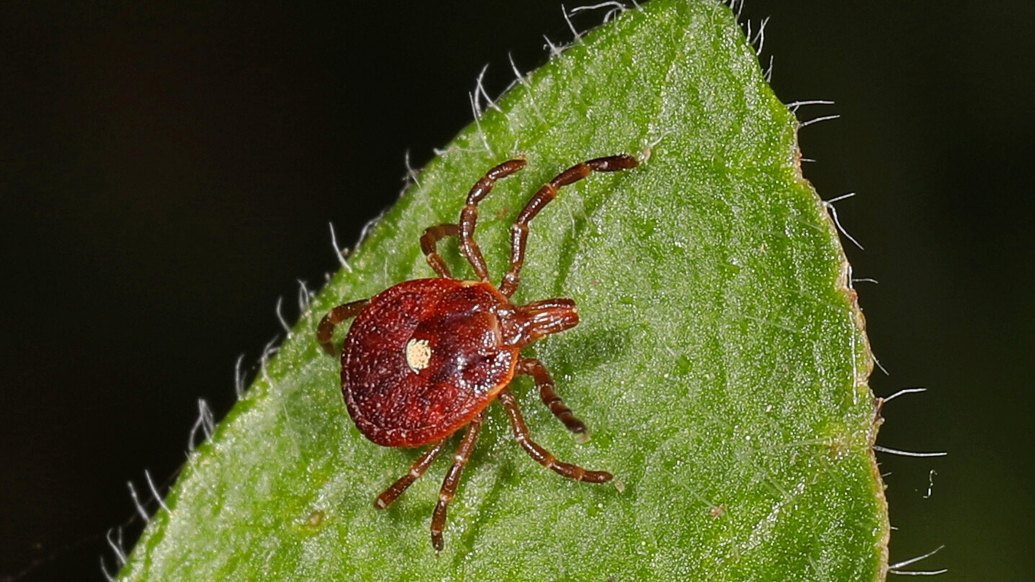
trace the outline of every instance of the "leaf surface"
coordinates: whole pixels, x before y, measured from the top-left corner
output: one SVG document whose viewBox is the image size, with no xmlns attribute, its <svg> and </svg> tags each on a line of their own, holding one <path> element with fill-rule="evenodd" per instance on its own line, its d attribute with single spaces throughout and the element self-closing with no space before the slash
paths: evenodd
<svg viewBox="0 0 1035 582">
<path fill-rule="evenodd" d="M 153 518 L 121 574 L 126 580 L 822 580 L 879 580 L 885 573 L 888 524 L 882 486 L 870 448 L 876 432 L 875 401 L 866 383 L 872 362 L 843 251 L 821 200 L 799 173 L 795 118 L 766 85 L 754 54 L 727 7 L 711 1 L 653 0 L 585 36 L 519 84 L 453 141 L 384 217 L 323 291 L 210 441 L 192 454 L 164 509 Z M 376 512 L 373 499 L 408 468 L 421 451 L 381 448 L 364 439 L 347 416 L 340 389 L 338 360 L 322 354 L 313 336 L 318 321 L 333 305 L 368 297 L 404 280 L 433 276 L 417 242 L 425 226 L 456 221 L 467 190 L 491 166 L 521 153 L 529 167 L 500 183 L 481 206 L 477 236 L 495 280 L 506 270 L 510 223 L 542 183 L 579 160 L 623 152 L 636 154 L 645 162 L 636 170 L 592 176 L 567 188 L 533 221 L 518 302 L 569 296 L 579 304 L 581 324 L 528 349 L 548 366 L 565 401 L 593 432 L 581 445 L 545 410 L 527 377 L 513 384 L 534 438 L 562 460 L 613 472 L 624 487 L 570 482 L 535 463 L 514 443 L 502 406 L 493 405 L 448 517 L 444 552 L 437 557 L 430 544 L 428 524 L 451 454 L 445 454 L 390 509 Z M 451 241 L 440 249 L 457 275 L 472 277 Z"/>
</svg>

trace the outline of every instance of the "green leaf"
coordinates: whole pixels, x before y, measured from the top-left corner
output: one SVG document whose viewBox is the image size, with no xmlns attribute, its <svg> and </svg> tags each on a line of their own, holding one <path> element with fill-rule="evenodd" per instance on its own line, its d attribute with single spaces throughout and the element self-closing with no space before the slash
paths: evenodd
<svg viewBox="0 0 1035 582">
<path fill-rule="evenodd" d="M 824 206 L 799 171 L 795 119 L 765 83 L 755 57 L 728 8 L 713 1 L 654 0 L 584 37 L 508 93 L 434 160 L 350 259 L 351 270 L 337 273 L 209 442 L 192 454 L 163 511 L 155 515 L 121 574 L 128 580 L 550 580 L 880 580 L 885 573 L 888 524 L 881 482 L 870 447 L 878 425 L 874 399 L 866 383 L 872 362 L 842 249 Z M 528 168 L 501 182 L 482 205 L 477 237 L 495 277 L 506 269 L 509 224 L 538 186 L 575 162 L 621 152 L 638 154 L 644 162 L 637 170 L 592 176 L 568 188 L 533 221 L 519 302 L 570 296 L 580 305 L 581 325 L 541 341 L 530 350 L 551 369 L 560 394 L 594 434 L 581 445 L 542 406 L 527 377 L 514 383 L 533 436 L 560 459 L 613 472 L 625 487 L 571 482 L 534 463 L 514 442 L 501 407 L 494 404 L 448 517 L 444 552 L 436 557 L 428 537 L 430 516 L 451 454 L 445 455 L 387 511 L 375 511 L 372 500 L 412 464 L 421 451 L 381 448 L 362 438 L 347 415 L 339 387 L 339 363 L 321 352 L 314 338 L 315 324 L 333 305 L 370 296 L 406 279 L 434 276 L 419 250 L 418 237 L 426 226 L 456 220 L 467 190 L 490 166 L 523 153 Z M 440 245 L 454 272 L 470 278 L 453 242 Z"/>
</svg>

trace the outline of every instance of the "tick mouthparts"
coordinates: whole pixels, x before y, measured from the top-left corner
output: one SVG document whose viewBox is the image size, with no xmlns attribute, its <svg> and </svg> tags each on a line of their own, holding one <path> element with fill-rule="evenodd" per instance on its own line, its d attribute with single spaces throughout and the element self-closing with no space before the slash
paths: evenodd
<svg viewBox="0 0 1035 582">
<path fill-rule="evenodd" d="M 505 342 L 509 339 L 521 347 L 529 344 L 544 336 L 564 331 L 573 327 L 579 323 L 578 310 L 574 300 L 560 298 L 529 303 L 518 307 L 507 317 L 501 322 L 504 330 L 504 336 Z"/>
</svg>

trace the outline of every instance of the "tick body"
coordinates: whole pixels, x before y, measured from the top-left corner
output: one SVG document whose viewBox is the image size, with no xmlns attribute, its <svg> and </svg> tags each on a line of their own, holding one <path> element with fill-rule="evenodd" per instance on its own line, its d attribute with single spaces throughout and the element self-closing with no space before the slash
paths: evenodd
<svg viewBox="0 0 1035 582">
<path fill-rule="evenodd" d="M 446 512 L 477 439 L 486 407 L 497 399 L 505 406 L 517 442 L 535 461 L 570 479 L 595 483 L 609 482 L 613 475 L 562 462 L 532 440 L 509 384 L 516 374 L 532 376 L 544 404 L 572 432 L 584 436 L 586 429 L 559 397 L 547 369 L 537 360 L 520 355 L 521 350 L 540 338 L 575 326 L 580 318 L 573 300 L 560 298 L 515 305 L 509 300 L 519 284 L 530 220 L 557 195 L 559 188 L 584 178 L 592 172 L 613 172 L 638 166 L 636 158 L 623 154 L 581 162 L 552 179 L 531 198 L 512 226 L 510 267 L 498 287 L 490 282 L 486 264 L 474 237 L 479 202 L 490 192 L 495 182 L 525 167 L 525 159 L 510 160 L 493 168 L 472 187 L 458 222 L 427 227 L 419 242 L 428 262 L 439 277 L 402 282 L 369 299 L 352 302 L 336 307 L 321 320 L 316 336 L 326 352 L 333 354 L 332 335 L 336 325 L 355 317 L 341 351 L 341 385 L 349 413 L 361 433 L 376 444 L 391 447 L 428 447 L 407 472 L 376 499 L 377 508 L 386 508 L 428 469 L 453 433 L 468 427 L 444 480 L 431 523 L 432 544 L 437 551 L 442 551 Z M 438 240 L 451 236 L 459 239 L 461 253 L 472 266 L 478 281 L 455 280 L 436 249 Z"/>
</svg>

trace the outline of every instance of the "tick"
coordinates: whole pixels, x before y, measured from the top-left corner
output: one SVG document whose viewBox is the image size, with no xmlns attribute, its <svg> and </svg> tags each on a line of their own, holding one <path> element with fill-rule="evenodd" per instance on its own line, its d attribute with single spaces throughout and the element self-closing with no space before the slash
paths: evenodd
<svg viewBox="0 0 1035 582">
<path fill-rule="evenodd" d="M 400 283 L 371 298 L 347 303 L 331 310 L 320 322 L 316 338 L 326 352 L 333 355 L 332 337 L 335 326 L 354 317 L 341 351 L 341 385 L 349 414 L 362 434 L 376 444 L 389 447 L 430 447 L 412 465 L 407 473 L 378 496 L 375 507 L 385 509 L 425 472 L 443 450 L 450 435 L 467 427 L 441 488 L 431 522 L 431 539 L 436 552 L 442 550 L 447 508 L 453 498 L 463 470 L 473 450 L 489 404 L 498 399 L 506 409 L 516 441 L 535 461 L 569 479 L 594 483 L 611 482 L 613 474 L 559 461 L 550 452 L 532 440 L 509 384 L 516 375 L 532 376 L 542 401 L 569 431 L 585 438 L 588 430 L 557 395 L 552 377 L 540 361 L 520 355 L 521 350 L 542 337 L 575 327 L 579 320 L 577 306 L 572 299 L 555 298 L 515 306 L 510 300 L 520 282 L 530 221 L 558 194 L 558 189 L 587 177 L 592 172 L 611 172 L 638 167 L 637 158 L 623 154 L 580 162 L 552 179 L 531 198 L 512 225 L 510 267 L 497 288 L 490 280 L 486 263 L 474 237 L 479 205 L 497 181 L 525 167 L 525 159 L 509 160 L 491 169 L 470 191 L 458 222 L 429 226 L 420 237 L 420 247 L 438 278 L 419 279 Z M 462 256 L 470 263 L 478 281 L 456 280 L 437 250 L 437 242 L 446 237 L 457 237 Z"/>
</svg>

